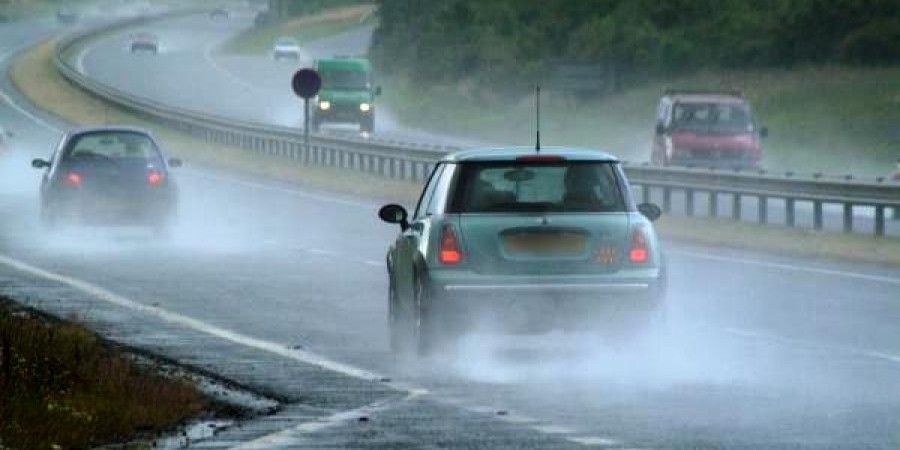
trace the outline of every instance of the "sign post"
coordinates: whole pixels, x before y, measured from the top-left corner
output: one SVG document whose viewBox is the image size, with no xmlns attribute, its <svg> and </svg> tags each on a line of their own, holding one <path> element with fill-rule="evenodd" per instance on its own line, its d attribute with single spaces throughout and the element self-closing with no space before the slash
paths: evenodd
<svg viewBox="0 0 900 450">
<path fill-rule="evenodd" d="M 305 68 L 298 71 L 293 75 L 292 82 L 292 87 L 295 94 L 304 100 L 304 144 L 308 149 L 309 141 L 310 115 L 309 100 L 317 95 L 322 85 L 322 80 L 319 74 L 313 69 Z"/>
</svg>

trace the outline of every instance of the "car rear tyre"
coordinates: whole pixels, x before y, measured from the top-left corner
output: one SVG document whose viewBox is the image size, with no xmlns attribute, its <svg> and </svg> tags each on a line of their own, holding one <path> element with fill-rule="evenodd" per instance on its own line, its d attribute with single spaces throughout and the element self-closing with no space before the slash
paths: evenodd
<svg viewBox="0 0 900 450">
<path fill-rule="evenodd" d="M 415 359 L 427 356 L 433 351 L 436 341 L 434 322 L 431 312 L 427 283 L 417 276 L 414 281 L 410 301 L 405 306 L 392 282 L 389 291 L 389 311 L 391 348 L 395 355 L 403 359 Z"/>
</svg>

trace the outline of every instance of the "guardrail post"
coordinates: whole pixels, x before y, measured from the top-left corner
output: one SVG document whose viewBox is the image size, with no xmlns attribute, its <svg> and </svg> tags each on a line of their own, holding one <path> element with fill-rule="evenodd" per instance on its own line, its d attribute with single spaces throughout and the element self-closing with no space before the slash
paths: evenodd
<svg viewBox="0 0 900 450">
<path fill-rule="evenodd" d="M 846 233 L 851 233 L 853 230 L 853 205 L 850 203 L 843 203 L 843 231 Z"/>
<path fill-rule="evenodd" d="M 885 221 L 884 206 L 878 204 L 875 208 L 875 227 L 874 232 L 876 236 L 884 236 L 885 232 Z"/>
<path fill-rule="evenodd" d="M 716 191 L 709 191 L 709 205 L 708 203 L 709 215 L 710 217 L 714 218 L 718 216 L 718 197 L 719 193 Z"/>
<path fill-rule="evenodd" d="M 663 203 L 662 208 L 664 212 L 669 213 L 671 212 L 671 188 L 668 186 L 663 186 Z"/>
<path fill-rule="evenodd" d="M 785 209 L 786 225 L 789 227 L 795 227 L 795 200 L 792 198 L 785 198 Z"/>
<path fill-rule="evenodd" d="M 821 201 L 817 200 L 813 202 L 813 224 L 815 230 L 823 230 L 823 207 Z"/>
<path fill-rule="evenodd" d="M 695 197 L 693 189 L 685 189 L 685 207 L 687 216 L 694 216 L 694 197 Z"/>
<path fill-rule="evenodd" d="M 741 220 L 742 212 L 742 196 L 738 193 L 733 193 L 732 196 L 732 218 L 735 220 Z"/>
<path fill-rule="evenodd" d="M 768 196 L 759 196 L 758 203 L 758 219 L 759 223 L 765 225 L 768 221 Z"/>
<path fill-rule="evenodd" d="M 407 166 L 406 161 L 400 160 L 398 160 L 399 166 L 399 179 L 403 180 L 407 178 Z"/>
<path fill-rule="evenodd" d="M 642 196 L 642 203 L 649 203 L 650 201 L 650 189 L 649 185 L 645 184 L 643 184 L 642 186 L 641 184 Z"/>
</svg>

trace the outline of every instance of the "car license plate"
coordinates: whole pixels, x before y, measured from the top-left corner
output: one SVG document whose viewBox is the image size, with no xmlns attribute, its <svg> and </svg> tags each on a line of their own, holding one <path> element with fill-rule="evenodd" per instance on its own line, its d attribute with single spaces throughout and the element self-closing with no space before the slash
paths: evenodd
<svg viewBox="0 0 900 450">
<path fill-rule="evenodd" d="M 508 252 L 519 253 L 548 254 L 573 253 L 578 253 L 583 250 L 585 242 L 585 238 L 583 234 L 570 232 L 563 232 L 559 233 L 519 233 L 508 235 L 503 239 Z"/>
</svg>

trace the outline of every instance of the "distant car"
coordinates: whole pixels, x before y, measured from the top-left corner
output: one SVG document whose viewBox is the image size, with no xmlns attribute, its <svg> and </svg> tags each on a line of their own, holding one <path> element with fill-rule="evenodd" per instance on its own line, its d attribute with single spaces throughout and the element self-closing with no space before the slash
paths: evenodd
<svg viewBox="0 0 900 450">
<path fill-rule="evenodd" d="M 228 9 L 222 8 L 215 8 L 210 13 L 210 18 L 214 20 L 226 20 L 230 18 L 230 13 Z"/>
<path fill-rule="evenodd" d="M 587 149 L 547 148 L 539 152 L 521 147 L 462 151 L 445 157 L 437 163 L 410 218 L 403 207 L 392 203 L 379 209 L 381 220 L 400 225 L 400 234 L 387 253 L 389 326 L 391 347 L 398 354 L 425 354 L 463 334 L 479 321 L 515 331 L 525 323 L 537 323 L 539 328 L 588 318 L 588 326 L 600 331 L 637 330 L 656 322 L 665 306 L 666 270 L 662 251 L 652 224 L 661 210 L 651 203 L 636 205 L 624 173 L 616 159 L 605 152 Z"/>
<path fill-rule="evenodd" d="M 10 131 L 0 127 L 0 154 L 8 153 L 11 149 L 9 142 L 10 138 L 14 137 L 14 134 Z"/>
<path fill-rule="evenodd" d="M 64 24 L 72 24 L 76 22 L 78 18 L 78 14 L 74 9 L 68 6 L 61 6 L 57 9 L 56 16 L 57 22 Z"/>
<path fill-rule="evenodd" d="M 295 60 L 293 61 L 299 60 L 302 52 L 299 42 L 295 39 L 290 37 L 282 37 L 277 40 L 274 45 L 272 51 L 273 57 L 276 61 L 284 59 Z"/>
<path fill-rule="evenodd" d="M 655 165 L 666 166 L 674 165 L 725 168 L 742 168 L 755 169 L 761 166 L 763 155 L 762 140 L 768 136 L 768 130 L 758 125 L 747 100 L 736 92 L 668 90 L 661 98 L 657 107 L 656 121 L 651 160 Z"/>
<path fill-rule="evenodd" d="M 147 130 L 129 127 L 106 126 L 72 130 L 64 135 L 50 160 L 34 159 L 31 166 L 44 170 L 40 191 L 41 219 L 50 228 L 63 224 L 108 225 L 146 225 L 158 231 L 165 231 L 176 211 L 178 196 L 175 180 L 170 176 L 169 167 L 181 167 L 181 161 L 175 158 L 166 160 L 157 142 Z"/>
<path fill-rule="evenodd" d="M 159 54 L 159 41 L 157 36 L 151 33 L 144 32 L 136 34 L 131 37 L 129 49 L 131 53 L 146 53 Z"/>
</svg>

